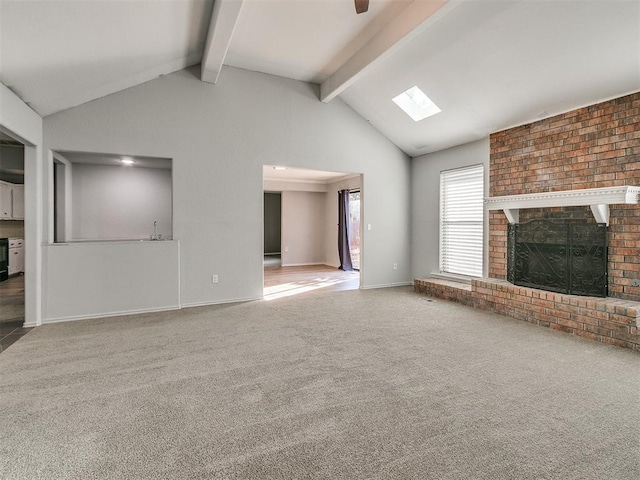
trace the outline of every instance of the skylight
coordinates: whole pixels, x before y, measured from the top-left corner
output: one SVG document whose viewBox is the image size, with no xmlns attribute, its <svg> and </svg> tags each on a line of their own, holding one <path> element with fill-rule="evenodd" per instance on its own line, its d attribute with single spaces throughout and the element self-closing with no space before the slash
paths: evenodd
<svg viewBox="0 0 640 480">
<path fill-rule="evenodd" d="M 392 99 L 394 103 L 395 103 L 416 122 L 441 112 L 440 108 L 416 86 L 415 86 Z"/>
</svg>

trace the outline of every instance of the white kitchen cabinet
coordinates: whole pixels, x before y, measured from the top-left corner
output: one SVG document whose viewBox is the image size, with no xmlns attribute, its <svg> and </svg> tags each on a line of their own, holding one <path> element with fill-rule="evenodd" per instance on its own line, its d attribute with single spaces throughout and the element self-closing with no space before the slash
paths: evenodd
<svg viewBox="0 0 640 480">
<path fill-rule="evenodd" d="M 12 186 L 12 218 L 15 220 L 24 220 L 24 185 L 16 185 L 18 184 Z"/>
<path fill-rule="evenodd" d="M 11 275 L 19 273 L 24 272 L 24 239 L 20 238 L 10 238 L 9 243 L 8 274 Z"/>
<path fill-rule="evenodd" d="M 24 220 L 24 185 L 20 184 L 13 184 L 5 182 L 0 182 L 0 219 L 7 220 Z"/>
<path fill-rule="evenodd" d="M 4 182 L 0 182 L 0 219 L 12 219 L 12 185 Z"/>
</svg>

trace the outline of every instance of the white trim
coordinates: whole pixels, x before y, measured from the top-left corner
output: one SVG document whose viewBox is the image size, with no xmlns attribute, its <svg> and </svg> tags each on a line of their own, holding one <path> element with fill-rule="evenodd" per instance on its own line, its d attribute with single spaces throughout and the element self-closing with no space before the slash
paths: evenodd
<svg viewBox="0 0 640 480">
<path fill-rule="evenodd" d="M 76 245 L 99 244 L 107 244 L 111 245 L 126 244 L 135 244 L 148 243 L 155 244 L 176 242 L 179 243 L 178 239 L 151 240 L 147 238 L 141 239 L 112 239 L 114 240 L 104 239 L 99 240 L 91 239 L 76 239 L 64 242 L 50 243 L 43 243 L 42 247 L 67 247 Z"/>
<path fill-rule="evenodd" d="M 24 168 L 25 212 L 24 225 L 25 247 L 25 324 L 40 326 L 42 320 L 43 310 L 43 271 L 42 250 L 40 246 L 43 240 L 43 222 L 42 211 L 44 182 L 42 176 L 42 160 L 43 122 L 41 117 L 8 88 L 0 82 L 0 130 L 24 144 Z"/>
<path fill-rule="evenodd" d="M 597 204 L 595 205 L 590 205 L 591 210 L 595 218 L 597 223 L 604 223 L 609 224 L 610 209 L 609 204 Z"/>
<path fill-rule="evenodd" d="M 519 210 L 517 209 L 506 209 L 506 207 L 503 211 L 509 223 L 518 223 L 519 221 Z"/>
<path fill-rule="evenodd" d="M 620 186 L 618 187 L 606 187 L 572 190 L 494 197 L 487 197 L 484 201 L 486 210 L 503 210 L 510 223 L 517 223 L 519 219 L 519 209 L 576 206 L 590 206 L 595 218 L 598 223 L 605 223 L 609 226 L 609 204 L 637 204 L 640 193 L 640 186 Z"/>
<path fill-rule="evenodd" d="M 267 176 L 263 177 L 263 181 L 273 182 L 277 182 L 299 184 L 311 184 L 325 186 L 335 183 L 349 180 L 360 176 L 360 173 L 354 173 L 352 174 L 346 174 L 343 176 L 326 179 L 304 179 L 281 177 L 275 177 Z"/>
<path fill-rule="evenodd" d="M 262 297 L 248 297 L 246 298 L 241 298 L 207 302 L 197 302 L 182 304 L 181 308 L 187 308 L 207 306 L 214 305 L 226 304 L 235 303 L 242 303 L 246 302 L 262 300 Z"/>
<path fill-rule="evenodd" d="M 171 306 L 158 308 L 140 309 L 122 311 L 105 313 L 101 313 L 85 315 L 80 315 L 68 317 L 60 317 L 42 320 L 42 324 L 59 323 L 70 321 L 87 320 L 99 318 L 104 318 L 151 313 L 180 310 L 181 306 L 177 305 L 175 306 Z M 25 324 L 25 326 L 33 326 L 30 324 Z"/>
<path fill-rule="evenodd" d="M 181 260 L 182 262 L 181 255 L 181 244 L 180 240 L 171 240 L 173 241 L 177 241 L 178 245 L 177 252 L 177 286 L 176 284 L 177 292 L 177 299 L 179 308 L 182 308 L 182 304 L 181 300 L 182 296 L 182 283 Z M 172 234 L 173 232 L 173 183 L 172 185 Z M 173 181 L 173 174 L 172 176 L 172 183 Z"/>
</svg>

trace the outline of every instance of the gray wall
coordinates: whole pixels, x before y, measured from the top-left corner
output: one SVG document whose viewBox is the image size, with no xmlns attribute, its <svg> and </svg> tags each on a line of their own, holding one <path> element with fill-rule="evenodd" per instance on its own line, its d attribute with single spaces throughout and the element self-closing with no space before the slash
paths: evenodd
<svg viewBox="0 0 640 480">
<path fill-rule="evenodd" d="M 45 245 L 43 248 L 48 267 L 45 272 L 45 280 L 48 286 L 44 293 L 47 316 L 45 321 L 54 321 L 171 309 L 179 308 L 179 241 L 123 241 L 119 242 L 87 242 Z"/>
<path fill-rule="evenodd" d="M 182 305 L 191 305 L 260 298 L 262 294 L 263 219 L 263 191 L 262 168 L 264 164 L 285 164 L 293 167 L 362 173 L 365 198 L 363 222 L 374 226 L 363 238 L 366 254 L 361 283 L 366 287 L 381 286 L 410 281 L 410 159 L 338 98 L 327 104 L 318 101 L 318 86 L 310 84 L 226 66 L 217 85 L 200 82 L 198 69 L 184 70 L 47 117 L 43 123 L 46 149 L 118 153 L 173 158 L 173 237 L 181 240 L 180 279 Z M 219 283 L 211 284 L 211 274 L 219 274 Z M 50 175 L 51 165 L 45 165 L 45 179 Z M 48 277 L 47 282 L 56 282 L 55 274 Z M 393 263 L 398 263 L 400 269 L 393 271 Z"/>
<path fill-rule="evenodd" d="M 281 250 L 281 209 L 282 201 L 281 194 L 273 192 L 264 192 L 264 253 L 279 253 Z"/>
<path fill-rule="evenodd" d="M 326 193 L 292 191 L 282 191 L 282 243 L 283 247 L 282 258 L 282 266 L 321 264 L 325 262 L 324 253 L 325 230 L 324 225 L 325 201 Z"/>
<path fill-rule="evenodd" d="M 145 168 L 74 163 L 72 177 L 73 200 L 72 205 L 72 240 L 114 239 L 148 239 L 154 232 L 153 222 L 157 220 L 157 232 L 170 239 L 172 235 L 171 214 L 172 188 L 171 183 L 171 171 L 166 169 Z"/>
<path fill-rule="evenodd" d="M 411 200 L 412 232 L 411 244 L 412 272 L 412 278 L 423 278 L 439 270 L 439 193 L 440 171 L 480 164 L 484 164 L 485 184 L 485 197 L 488 196 L 489 150 L 489 138 L 479 141 L 418 157 L 412 160 Z M 487 254 L 487 234 L 485 230 L 485 269 Z"/>
</svg>

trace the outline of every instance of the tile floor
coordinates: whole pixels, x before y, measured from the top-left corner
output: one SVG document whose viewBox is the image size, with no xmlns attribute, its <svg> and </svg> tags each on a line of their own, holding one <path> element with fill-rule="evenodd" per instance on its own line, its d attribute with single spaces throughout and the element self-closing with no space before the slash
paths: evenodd
<svg viewBox="0 0 640 480">
<path fill-rule="evenodd" d="M 24 275 L 18 275 L 12 277 L 7 280 L 0 283 L 0 354 L 4 351 L 32 329 L 33 328 L 23 328 L 24 318 Z"/>
<path fill-rule="evenodd" d="M 17 320 L 19 321 L 0 322 L 0 354 L 4 351 L 32 329 L 33 328 L 22 328 L 23 320 Z"/>
</svg>

